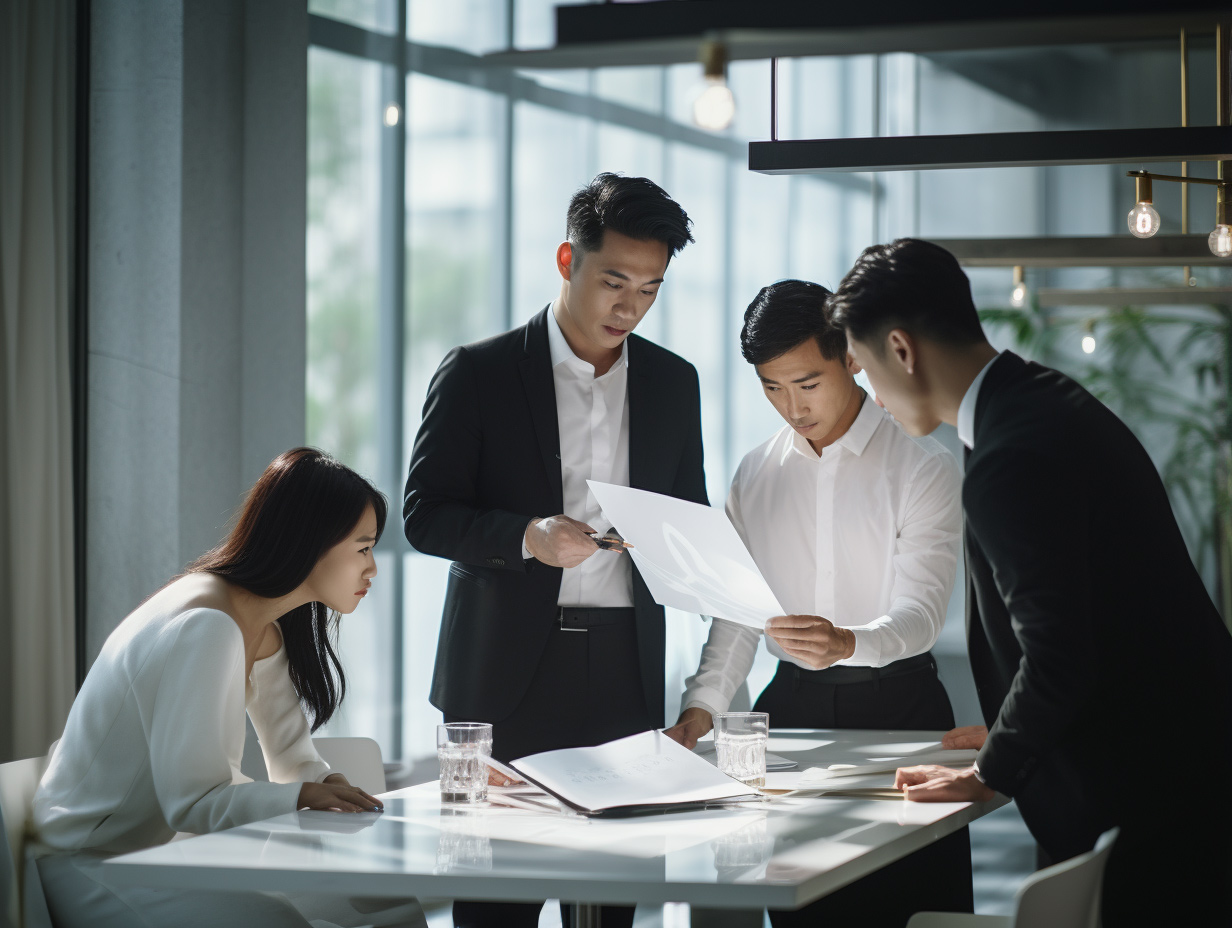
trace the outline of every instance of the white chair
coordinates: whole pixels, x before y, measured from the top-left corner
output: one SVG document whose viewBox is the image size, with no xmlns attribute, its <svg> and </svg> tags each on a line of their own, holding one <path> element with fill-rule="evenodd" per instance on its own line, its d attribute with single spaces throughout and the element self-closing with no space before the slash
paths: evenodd
<svg viewBox="0 0 1232 928">
<path fill-rule="evenodd" d="M 314 737 L 313 744 L 321 758 L 335 771 L 343 774 L 351 784 L 374 796 L 386 791 L 385 775 L 380 746 L 374 739 L 359 737 Z"/>
<path fill-rule="evenodd" d="M 1102 880 L 1108 856 L 1120 829 L 1113 828 L 1101 836 L 1094 850 L 1040 871 L 1027 878 L 1016 894 L 1015 914 L 1008 916 L 977 915 L 958 913 L 920 912 L 909 920 L 907 928 L 1099 928 Z"/>
<path fill-rule="evenodd" d="M 33 849 L 27 839 L 31 832 L 32 799 L 47 762 L 46 756 L 12 762 L 0 765 L 0 826 L 5 840 L 0 843 L 0 917 L 15 928 L 51 928 L 51 922 L 33 854 Z"/>
</svg>

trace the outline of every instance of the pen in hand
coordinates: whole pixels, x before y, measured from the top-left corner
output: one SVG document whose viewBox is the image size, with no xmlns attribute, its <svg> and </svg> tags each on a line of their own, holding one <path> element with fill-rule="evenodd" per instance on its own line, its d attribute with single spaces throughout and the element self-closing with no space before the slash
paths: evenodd
<svg viewBox="0 0 1232 928">
<path fill-rule="evenodd" d="M 627 549 L 635 547 L 630 543 L 626 542 L 622 539 L 612 536 L 599 536 L 597 532 L 589 532 L 588 534 L 599 548 L 607 550 L 613 550 L 622 548 Z"/>
</svg>

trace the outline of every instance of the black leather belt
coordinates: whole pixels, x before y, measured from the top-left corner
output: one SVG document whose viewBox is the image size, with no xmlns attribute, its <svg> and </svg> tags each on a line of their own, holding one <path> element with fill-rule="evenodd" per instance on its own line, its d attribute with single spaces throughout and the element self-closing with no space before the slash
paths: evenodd
<svg viewBox="0 0 1232 928">
<path fill-rule="evenodd" d="M 820 670 L 811 670 L 792 664 L 793 672 L 793 688 L 802 684 L 821 685 L 841 685 L 857 683 L 876 683 L 881 679 L 931 669 L 936 671 L 936 662 L 930 652 L 896 661 L 883 667 L 841 666 L 834 666 Z"/>
<path fill-rule="evenodd" d="M 558 607 L 558 620 L 561 631 L 584 632 L 593 627 L 635 622 L 636 610 L 632 607 Z"/>
</svg>

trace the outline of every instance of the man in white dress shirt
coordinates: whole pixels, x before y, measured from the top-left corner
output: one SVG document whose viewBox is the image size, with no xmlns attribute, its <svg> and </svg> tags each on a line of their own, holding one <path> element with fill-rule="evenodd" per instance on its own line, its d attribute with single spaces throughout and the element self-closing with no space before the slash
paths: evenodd
<svg viewBox="0 0 1232 928">
<path fill-rule="evenodd" d="M 943 627 L 961 542 L 960 474 L 954 458 L 933 438 L 911 439 L 853 380 L 859 369 L 848 355 L 845 333 L 830 323 L 824 307 L 829 291 L 814 283 L 788 279 L 763 288 L 746 312 L 741 338 L 742 355 L 754 366 L 767 398 L 788 424 L 742 459 L 732 483 L 726 511 L 787 614 L 767 620 L 765 645 L 780 660 L 775 677 L 755 703 L 775 727 L 948 730 L 954 726 L 953 712 L 929 651 Z M 775 926 L 811 922 L 819 917 L 860 916 L 862 924 L 901 925 L 919 908 L 972 911 L 969 846 L 965 831 L 919 854 L 929 862 L 893 867 L 797 913 L 771 912 Z M 713 713 L 726 711 L 752 665 L 760 637 L 753 628 L 715 619 L 696 674 L 687 680 L 682 715 L 669 734 L 689 746 L 711 729 Z"/>
</svg>

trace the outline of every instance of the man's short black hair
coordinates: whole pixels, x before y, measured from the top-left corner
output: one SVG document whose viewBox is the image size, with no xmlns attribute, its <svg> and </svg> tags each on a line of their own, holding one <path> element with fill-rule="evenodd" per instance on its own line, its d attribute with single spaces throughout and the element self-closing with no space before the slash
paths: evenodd
<svg viewBox="0 0 1232 928">
<path fill-rule="evenodd" d="M 658 185 L 645 177 L 629 177 L 607 172 L 598 175 L 587 185 L 576 192 L 570 202 L 567 217 L 567 237 L 578 262 L 585 253 L 601 249 L 605 231 L 612 230 L 635 239 L 660 241 L 668 246 L 668 262 L 687 244 L 694 241 L 689 229 L 691 221 L 683 209 Z"/>
<path fill-rule="evenodd" d="M 762 288 L 746 310 L 740 337 L 742 355 L 749 364 L 760 365 L 784 354 L 811 338 L 815 339 L 824 359 L 831 361 L 846 357 L 847 345 L 845 331 L 830 321 L 826 308 L 827 299 L 831 296 L 830 291 L 818 284 L 789 278 Z"/>
<path fill-rule="evenodd" d="M 829 301 L 829 312 L 833 323 L 861 342 L 880 348 L 887 333 L 896 328 L 955 348 L 986 341 L 971 293 L 970 282 L 954 256 L 937 244 L 913 238 L 900 238 L 888 244 L 870 246 L 864 250 Z"/>
</svg>

